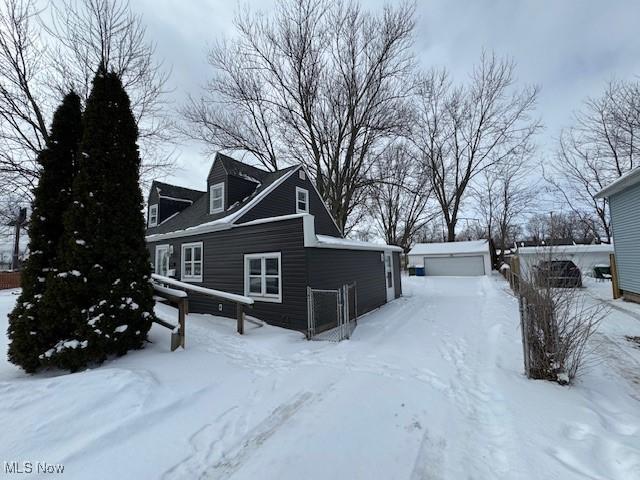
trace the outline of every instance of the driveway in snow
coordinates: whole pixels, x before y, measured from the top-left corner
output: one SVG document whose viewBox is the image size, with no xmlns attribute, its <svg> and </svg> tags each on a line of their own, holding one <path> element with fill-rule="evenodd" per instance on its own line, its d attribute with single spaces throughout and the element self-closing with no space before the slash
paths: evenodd
<svg viewBox="0 0 640 480">
<path fill-rule="evenodd" d="M 233 320 L 190 314 L 187 325 L 187 351 L 168 352 L 169 332 L 155 326 L 150 335 L 153 345 L 95 369 L 71 375 L 43 374 L 29 378 L 7 362 L 0 364 L 0 450 L 5 460 L 38 460 L 65 464 L 65 478 L 392 479 L 640 479 L 640 380 L 615 368 L 618 354 L 610 348 L 592 358 L 591 367 L 572 388 L 523 378 L 517 302 L 508 292 L 506 283 L 498 277 L 483 278 L 403 278 L 404 297 L 362 318 L 351 340 L 337 344 L 305 341 L 299 334 L 268 326 L 248 328 L 245 337 L 235 335 Z M 640 351 L 627 344 L 624 335 L 640 335 L 640 321 L 614 308 L 601 331 L 624 352 L 625 362 L 640 362 Z M 0 309 L 8 313 L 16 297 L 0 292 Z"/>
</svg>

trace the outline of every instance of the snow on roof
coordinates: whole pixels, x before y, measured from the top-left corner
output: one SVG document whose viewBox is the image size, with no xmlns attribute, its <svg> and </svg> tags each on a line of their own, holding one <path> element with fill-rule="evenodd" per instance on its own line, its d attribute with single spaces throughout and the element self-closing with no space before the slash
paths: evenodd
<svg viewBox="0 0 640 480">
<path fill-rule="evenodd" d="M 593 253 L 614 253 L 614 248 L 613 244 L 594 244 L 592 245 L 572 245 L 550 246 L 526 247 L 520 247 L 516 250 L 519 255 L 541 254 L 544 253 L 553 252 L 570 254 Z"/>
<path fill-rule="evenodd" d="M 623 175 L 603 189 L 596 194 L 596 198 L 606 198 L 623 190 L 630 187 L 640 183 L 640 167 L 636 167 L 636 168 L 627 173 Z"/>
<path fill-rule="evenodd" d="M 447 242 L 439 243 L 418 243 L 409 251 L 409 255 L 441 255 L 456 254 L 489 253 L 489 245 L 487 240 L 477 240 L 475 241 Z"/>
<path fill-rule="evenodd" d="M 149 234 L 145 237 L 147 241 L 155 241 L 168 238 L 174 238 L 221 230 L 231 228 L 235 221 L 241 217 L 263 199 L 268 194 L 300 168 L 299 166 L 291 169 L 263 190 L 252 196 L 250 200 L 240 208 L 227 215 L 217 219 L 173 231 L 163 233 Z M 265 219 L 267 222 L 271 219 Z"/>
<path fill-rule="evenodd" d="M 318 234 L 316 235 L 317 241 L 316 247 L 320 247 L 349 249 L 382 251 L 382 250 L 402 252 L 402 248 L 397 246 L 360 241 Z"/>
</svg>

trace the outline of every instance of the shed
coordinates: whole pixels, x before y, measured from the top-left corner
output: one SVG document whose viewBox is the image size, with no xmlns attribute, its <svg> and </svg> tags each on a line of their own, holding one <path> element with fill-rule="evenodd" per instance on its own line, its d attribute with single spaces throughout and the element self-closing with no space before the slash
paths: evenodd
<svg viewBox="0 0 640 480">
<path fill-rule="evenodd" d="M 491 262 L 489 244 L 487 240 L 452 242 L 442 243 L 418 243 L 408 252 L 409 266 L 424 267 L 426 276 L 478 276 L 491 274 Z"/>
<path fill-rule="evenodd" d="M 636 168 L 612 183 L 597 194 L 597 198 L 605 198 L 609 199 L 609 205 L 614 242 L 614 246 L 619 287 L 625 299 L 640 302 L 640 188 L 640 168 Z"/>
<path fill-rule="evenodd" d="M 562 261 L 564 260 L 571 261 L 580 269 L 583 276 L 593 276 L 594 266 L 601 265 L 609 265 L 610 261 L 610 254 L 614 252 L 614 247 L 610 244 L 583 244 L 579 245 L 562 245 L 527 247 L 517 247 L 517 254 L 520 264 L 520 273 L 525 276 L 531 272 L 531 268 L 540 262 L 549 260 Z"/>
</svg>

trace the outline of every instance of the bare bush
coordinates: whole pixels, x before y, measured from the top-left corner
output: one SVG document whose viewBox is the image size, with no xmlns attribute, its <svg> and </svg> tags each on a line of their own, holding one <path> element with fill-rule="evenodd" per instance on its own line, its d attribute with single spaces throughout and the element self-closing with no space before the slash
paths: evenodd
<svg viewBox="0 0 640 480">
<path fill-rule="evenodd" d="M 541 267 L 522 276 L 519 282 L 519 295 L 525 372 L 529 378 L 550 380 L 563 384 L 569 384 L 584 367 L 591 339 L 599 324 L 609 312 L 609 307 L 599 302 L 593 302 L 581 288 L 572 288 L 558 287 L 563 284 L 556 274 Z M 540 256 L 540 266 L 551 260 L 551 253 Z"/>
</svg>

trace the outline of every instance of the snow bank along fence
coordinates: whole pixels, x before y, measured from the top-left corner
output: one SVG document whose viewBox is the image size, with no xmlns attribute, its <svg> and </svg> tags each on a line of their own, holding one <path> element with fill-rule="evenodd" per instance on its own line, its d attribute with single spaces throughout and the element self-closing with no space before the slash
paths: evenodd
<svg viewBox="0 0 640 480">
<path fill-rule="evenodd" d="M 198 286 L 186 283 L 167 277 L 156 274 L 152 274 L 152 284 L 157 296 L 165 299 L 178 306 L 179 324 L 177 327 L 160 319 L 155 320 L 157 323 L 168 328 L 172 329 L 172 351 L 179 346 L 185 347 L 185 318 L 188 311 L 188 291 L 212 297 L 217 299 L 231 302 L 236 304 L 236 310 L 237 330 L 240 335 L 244 333 L 245 312 L 246 308 L 251 306 L 255 302 L 252 298 L 244 296 Z"/>
<path fill-rule="evenodd" d="M 21 272 L 18 271 L 14 272 L 0 272 L 0 290 L 4 289 L 8 289 L 19 288 L 20 284 Z"/>
<path fill-rule="evenodd" d="M 343 285 L 340 289 L 334 290 L 307 288 L 308 312 L 308 322 L 307 339 L 314 340 L 341 341 L 350 337 L 357 324 L 357 293 L 356 282 Z"/>
</svg>

